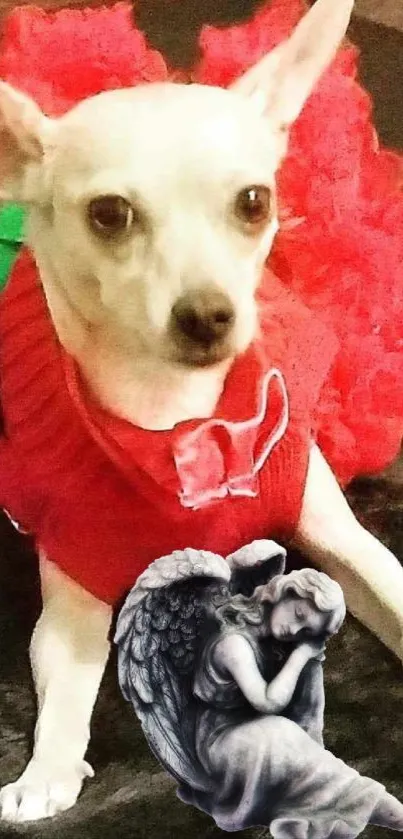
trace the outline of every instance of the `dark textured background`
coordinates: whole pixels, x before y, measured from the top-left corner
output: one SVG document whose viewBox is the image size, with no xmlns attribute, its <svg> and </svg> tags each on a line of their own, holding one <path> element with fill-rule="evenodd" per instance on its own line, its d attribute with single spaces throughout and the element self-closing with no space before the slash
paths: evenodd
<svg viewBox="0 0 403 839">
<path fill-rule="evenodd" d="M 0 837 L 26 836 L 35 839 L 164 839 L 217 839 L 222 834 L 208 819 L 177 801 L 172 784 L 150 755 L 134 717 L 117 692 L 113 659 L 105 677 L 95 713 L 89 759 L 96 771 L 95 779 L 89 783 L 75 808 L 53 820 L 20 827 L 0 825 Z M 338 638 L 331 644 L 326 664 L 327 701 L 326 740 L 328 747 L 362 772 L 384 783 L 403 800 L 403 674 L 401 666 L 380 644 L 350 618 Z M 27 657 L 28 642 L 39 607 L 37 565 L 29 547 L 0 517 L 0 785 L 14 779 L 22 769 L 30 753 L 35 709 Z M 374 95 L 376 123 L 384 142 L 403 149 L 403 35 L 390 24 L 398 21 L 394 11 L 402 0 L 376 4 L 371 0 L 360 0 L 349 34 L 362 50 L 361 77 Z M 155 46 L 163 47 L 177 63 L 191 60 L 194 49 L 194 34 L 203 21 L 226 22 L 249 13 L 254 4 L 251 0 L 177 0 L 172 4 L 164 0 L 147 0 L 139 6 L 142 22 Z M 399 556 L 403 556 L 403 467 L 399 464 L 380 480 L 359 482 L 351 492 L 352 504 L 361 517 Z M 270 834 L 263 829 L 237 835 L 260 839 Z M 366 16 L 369 7 L 386 26 L 370 21 Z M 384 830 L 369 829 L 367 837 L 387 836 Z M 0 18 L 14 3 L 0 2 Z M 43 7 L 57 7 L 58 1 L 44 0 Z M 59 5 L 84 6 L 87 2 L 63 2 Z M 175 6 L 175 20 L 170 16 Z"/>
</svg>

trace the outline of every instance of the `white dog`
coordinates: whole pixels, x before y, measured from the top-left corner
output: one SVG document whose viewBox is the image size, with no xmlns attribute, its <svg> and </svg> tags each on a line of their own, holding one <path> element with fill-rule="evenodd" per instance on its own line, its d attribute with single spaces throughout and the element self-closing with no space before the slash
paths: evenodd
<svg viewBox="0 0 403 839">
<path fill-rule="evenodd" d="M 276 171 L 286 151 L 287 131 L 344 37 L 354 0 L 318 0 L 287 42 L 267 56 L 228 91 L 195 85 L 152 84 L 131 90 L 111 92 L 86 100 L 61 119 L 49 120 L 30 99 L 3 83 L 0 87 L 0 127 L 7 150 L 0 163 L 1 198 L 25 202 L 30 208 L 29 243 L 34 253 L 53 323 L 62 346 L 76 359 L 93 394 L 111 412 L 147 429 L 168 429 L 184 419 L 212 416 L 232 360 L 252 342 L 257 325 L 255 290 L 278 227 L 273 199 Z M 20 779 L 2 789 L 0 803 L 3 820 L 22 821 L 46 817 L 73 805 L 91 769 L 84 759 L 89 737 L 91 715 L 108 655 L 111 609 L 64 575 L 48 556 L 40 556 L 43 610 L 32 639 L 31 658 L 38 699 L 38 716 L 33 757 Z M 312 445 L 301 517 L 295 543 L 343 587 L 349 609 L 399 656 L 403 657 L 403 572 L 396 558 L 356 522 L 332 473 L 317 447 Z M 236 194 L 250 184 L 262 184 L 259 224 L 252 234 L 241 216 L 224 209 L 236 205 Z M 210 339 L 199 341 L 198 333 L 208 328 Z M 206 324 L 204 305 L 214 322 Z M 249 191 L 246 198 L 253 204 L 256 195 Z M 112 236 L 124 228 L 124 237 Z"/>
</svg>

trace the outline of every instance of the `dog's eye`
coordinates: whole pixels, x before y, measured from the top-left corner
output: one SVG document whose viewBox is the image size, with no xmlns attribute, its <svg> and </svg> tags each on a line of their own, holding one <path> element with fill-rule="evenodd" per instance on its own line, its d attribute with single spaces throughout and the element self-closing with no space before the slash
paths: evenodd
<svg viewBox="0 0 403 839">
<path fill-rule="evenodd" d="M 238 193 L 235 203 L 235 213 L 237 218 L 252 229 L 262 226 L 269 221 L 272 210 L 272 194 L 269 188 L 255 185 L 247 188 Z"/>
<path fill-rule="evenodd" d="M 109 195 L 95 198 L 90 203 L 88 207 L 88 216 L 90 224 L 95 231 L 106 234 L 114 234 L 121 233 L 130 229 L 133 224 L 135 214 L 133 208 L 129 202 L 121 196 Z"/>
</svg>

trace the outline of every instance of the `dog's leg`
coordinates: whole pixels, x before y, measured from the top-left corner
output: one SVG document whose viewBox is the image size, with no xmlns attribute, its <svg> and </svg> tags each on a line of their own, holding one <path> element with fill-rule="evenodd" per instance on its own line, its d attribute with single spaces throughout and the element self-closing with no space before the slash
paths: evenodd
<svg viewBox="0 0 403 839">
<path fill-rule="evenodd" d="M 33 757 L 19 780 L 3 788 L 0 794 L 0 811 L 3 819 L 11 821 L 26 821 L 50 816 L 73 805 L 80 791 L 84 778 L 93 774 L 91 768 L 84 760 L 90 732 L 90 719 L 109 652 L 108 636 L 111 620 L 111 608 L 94 598 L 69 579 L 52 563 L 42 556 L 40 564 L 43 601 L 43 610 L 33 634 L 30 651 L 32 668 L 38 700 L 38 720 L 36 725 Z"/>
<path fill-rule="evenodd" d="M 393 554 L 359 524 L 349 506 L 332 472 L 318 448 L 314 446 L 311 451 L 302 511 L 295 540 L 296 546 L 311 558 L 313 562 L 342 586 L 349 611 L 380 638 L 399 658 L 403 659 L 403 568 Z"/>
</svg>

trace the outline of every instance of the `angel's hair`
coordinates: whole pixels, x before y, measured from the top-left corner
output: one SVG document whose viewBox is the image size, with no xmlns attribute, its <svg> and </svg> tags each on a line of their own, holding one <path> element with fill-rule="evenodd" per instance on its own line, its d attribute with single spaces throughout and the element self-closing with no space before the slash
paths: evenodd
<svg viewBox="0 0 403 839">
<path fill-rule="evenodd" d="M 338 632 L 344 620 L 346 612 L 345 600 L 340 585 L 325 574 L 312 569 L 308 568 L 300 570 L 293 571 L 286 575 L 275 576 L 265 587 L 260 588 L 259 597 L 261 603 L 269 603 L 273 605 L 286 598 L 294 595 L 303 599 L 310 599 L 320 612 L 328 613 L 328 618 L 325 629 L 326 635 L 332 635 Z"/>
<path fill-rule="evenodd" d="M 215 616 L 218 620 L 222 628 L 227 627 L 231 627 L 244 628 L 248 626 L 257 626 L 263 623 L 265 619 L 265 605 L 253 598 L 248 598 L 239 594 L 228 600 L 215 611 Z"/>
</svg>

